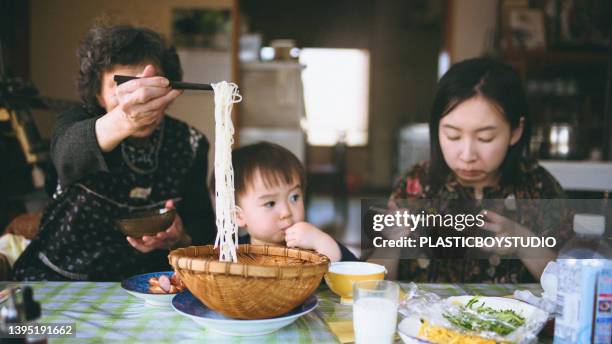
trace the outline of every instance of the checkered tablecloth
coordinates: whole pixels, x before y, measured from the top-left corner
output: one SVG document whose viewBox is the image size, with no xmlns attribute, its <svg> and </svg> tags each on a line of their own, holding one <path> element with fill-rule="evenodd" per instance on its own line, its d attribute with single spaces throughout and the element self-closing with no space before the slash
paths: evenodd
<svg viewBox="0 0 612 344">
<path fill-rule="evenodd" d="M 132 343 L 183 343 L 188 342 L 237 343 L 338 343 L 337 339 L 327 326 L 326 322 L 338 320 L 350 320 L 352 316 L 352 306 L 340 305 L 338 297 L 326 288 L 322 288 L 316 293 L 320 303 L 318 309 L 302 317 L 292 324 L 273 334 L 256 337 L 229 337 L 216 334 L 201 327 L 190 319 L 176 312 L 171 308 L 146 306 L 142 300 L 128 294 L 116 283 L 72 282 L 39 282 L 30 284 L 34 289 L 35 298 L 42 303 L 43 315 L 39 323 L 58 323 L 67 322 L 76 323 L 76 338 L 53 338 L 48 341 L 55 343 L 111 342 Z M 442 297 L 467 294 L 476 295 L 499 296 L 512 294 L 515 289 L 527 289 L 536 292 L 540 292 L 539 285 L 442 284 L 420 284 L 421 288 L 434 292 Z"/>
</svg>

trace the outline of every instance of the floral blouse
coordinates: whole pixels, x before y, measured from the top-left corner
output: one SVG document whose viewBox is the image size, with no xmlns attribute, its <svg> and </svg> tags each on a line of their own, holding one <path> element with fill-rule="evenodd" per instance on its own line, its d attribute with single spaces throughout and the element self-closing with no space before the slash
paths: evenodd
<svg viewBox="0 0 612 344">
<path fill-rule="evenodd" d="M 408 259 L 399 261 L 398 279 L 418 282 L 451 283 L 527 283 L 537 281 L 519 259 L 502 259 L 499 255 L 493 254 L 487 259 Z M 417 200 L 435 200 L 437 204 L 455 200 L 475 200 L 474 189 L 460 185 L 454 174 L 450 173 L 444 186 L 435 190 L 427 183 L 429 169 L 427 161 L 414 166 L 398 179 L 393 189 L 389 202 L 391 207 Z M 523 176 L 521 185 L 498 185 L 494 187 L 484 187 L 482 198 L 511 200 L 524 199 L 562 199 L 566 197 L 562 188 L 552 175 L 534 161 L 521 161 L 521 169 Z M 560 206 L 563 202 L 549 202 L 555 209 L 546 209 L 547 216 L 542 216 L 542 211 L 537 209 L 522 209 L 522 221 L 516 218 L 512 220 L 522 223 L 539 236 L 555 236 L 560 245 L 571 236 L 571 227 L 568 220 L 572 214 L 564 207 Z M 504 209 L 490 209 L 502 214 Z"/>
</svg>

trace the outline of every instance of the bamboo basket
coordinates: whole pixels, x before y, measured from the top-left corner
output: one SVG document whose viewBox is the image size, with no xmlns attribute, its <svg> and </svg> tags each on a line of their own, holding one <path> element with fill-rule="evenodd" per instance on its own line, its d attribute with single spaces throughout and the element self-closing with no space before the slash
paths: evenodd
<svg viewBox="0 0 612 344">
<path fill-rule="evenodd" d="M 318 287 L 324 274 L 327 272 L 330 260 L 326 256 L 312 251 L 285 247 L 247 244 L 237 246 L 238 263 L 219 262 L 219 249 L 215 249 L 212 245 L 181 248 L 172 251 L 168 257 L 171 264 L 191 293 L 211 309 L 228 317 L 239 319 L 261 319 L 283 315 L 299 305 Z"/>
</svg>

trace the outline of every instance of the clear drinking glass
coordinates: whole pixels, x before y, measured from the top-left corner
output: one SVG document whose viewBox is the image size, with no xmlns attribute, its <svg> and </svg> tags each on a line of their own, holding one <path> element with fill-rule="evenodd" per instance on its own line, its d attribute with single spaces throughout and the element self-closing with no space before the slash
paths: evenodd
<svg viewBox="0 0 612 344">
<path fill-rule="evenodd" d="M 395 282 L 383 280 L 374 280 L 370 281 L 362 281 L 353 283 L 353 324 L 356 343 L 393 343 L 397 325 L 397 321 L 399 300 L 399 285 Z"/>
</svg>

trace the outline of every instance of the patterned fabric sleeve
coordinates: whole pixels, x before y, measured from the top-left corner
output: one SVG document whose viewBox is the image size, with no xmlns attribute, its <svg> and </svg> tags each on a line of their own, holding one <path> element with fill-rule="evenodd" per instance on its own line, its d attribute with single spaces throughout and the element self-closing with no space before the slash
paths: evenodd
<svg viewBox="0 0 612 344">
<path fill-rule="evenodd" d="M 402 210 L 406 210 L 413 213 L 417 213 L 423 210 L 425 199 L 431 196 L 428 195 L 429 187 L 426 182 L 428 169 L 427 161 L 415 165 L 399 177 L 394 186 L 387 205 L 389 214 Z M 427 280 L 427 271 L 418 267 L 418 261 L 415 259 L 400 259 L 398 269 L 398 276 L 406 278 L 416 278 L 416 275 L 422 274 L 421 280 Z M 419 231 L 409 232 L 409 228 L 404 227 L 399 231 L 391 231 L 384 235 L 385 231 L 380 233 L 388 239 L 397 239 L 403 236 L 409 236 L 417 240 L 420 235 Z M 409 275 L 404 274 L 402 270 L 411 270 Z M 411 252 L 416 256 L 417 252 Z M 411 269 L 416 268 L 417 272 Z M 408 249 L 412 251 L 417 249 Z"/>
<path fill-rule="evenodd" d="M 341 242 L 336 241 L 337 244 L 341 252 L 341 257 L 340 261 L 359 261 L 359 259 L 345 246 L 340 243 Z"/>
<path fill-rule="evenodd" d="M 557 180 L 543 167 L 537 165 L 531 175 L 532 179 L 532 185 L 534 185 L 534 194 L 531 198 L 537 198 L 541 199 L 543 209 L 540 209 L 540 217 L 537 228 L 533 228 L 542 236 L 554 236 L 557 240 L 557 246 L 559 249 L 573 236 L 573 232 L 572 228 L 574 211 L 572 211 L 566 201 L 567 195 Z"/>
<path fill-rule="evenodd" d="M 426 198 L 426 191 L 429 189 L 427 185 L 424 185 L 424 181 L 427 171 L 427 164 L 425 161 L 414 166 L 400 177 L 396 181 L 389 199 L 389 206 L 391 209 L 395 209 L 399 207 L 399 203 L 404 202 L 410 199 Z"/>
<path fill-rule="evenodd" d="M 538 165 L 534 173 L 535 180 L 535 184 L 541 188 L 541 198 L 546 199 L 564 199 L 568 197 L 558 181 L 544 168 Z"/>
</svg>

